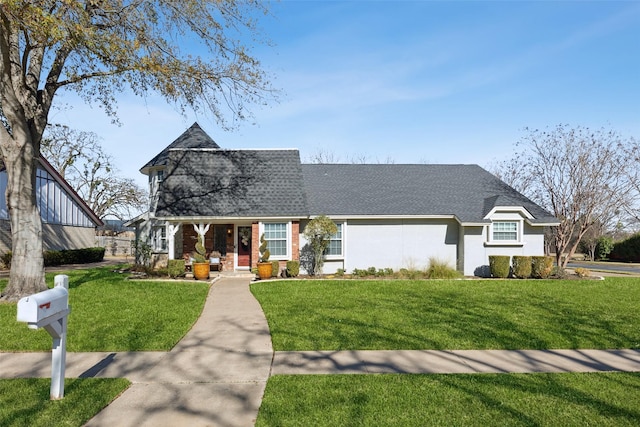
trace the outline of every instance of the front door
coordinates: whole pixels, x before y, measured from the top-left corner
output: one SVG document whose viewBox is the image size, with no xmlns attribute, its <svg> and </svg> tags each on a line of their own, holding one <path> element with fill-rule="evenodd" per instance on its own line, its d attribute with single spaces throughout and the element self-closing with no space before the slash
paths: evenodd
<svg viewBox="0 0 640 427">
<path fill-rule="evenodd" d="M 252 226 L 239 226 L 237 236 L 237 266 L 249 268 L 251 264 L 250 256 L 251 254 L 251 238 Z"/>
</svg>

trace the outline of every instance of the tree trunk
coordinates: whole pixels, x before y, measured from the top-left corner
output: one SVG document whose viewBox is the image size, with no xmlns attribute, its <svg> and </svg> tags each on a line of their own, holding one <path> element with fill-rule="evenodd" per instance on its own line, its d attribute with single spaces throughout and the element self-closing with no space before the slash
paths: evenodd
<svg viewBox="0 0 640 427">
<path fill-rule="evenodd" d="M 16 126 L 14 130 L 14 144 L 9 147 L 3 147 L 4 160 L 8 180 L 6 194 L 7 205 L 10 218 L 12 242 L 12 257 L 9 284 L 2 293 L 2 300 L 14 301 L 24 296 L 39 292 L 47 288 L 44 275 L 44 263 L 42 239 L 42 223 L 40 214 L 36 204 L 36 196 L 35 187 L 38 158 L 28 132 L 20 132 Z"/>
</svg>

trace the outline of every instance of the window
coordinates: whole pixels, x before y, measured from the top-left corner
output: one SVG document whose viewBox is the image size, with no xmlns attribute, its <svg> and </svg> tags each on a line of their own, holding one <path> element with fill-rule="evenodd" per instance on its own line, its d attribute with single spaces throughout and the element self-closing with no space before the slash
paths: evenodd
<svg viewBox="0 0 640 427">
<path fill-rule="evenodd" d="M 342 256 L 342 223 L 337 223 L 337 233 L 330 237 L 330 241 L 328 246 L 325 252 L 325 256 Z"/>
<path fill-rule="evenodd" d="M 152 230 L 152 246 L 155 251 L 167 251 L 167 245 L 166 226 L 154 226 Z"/>
<path fill-rule="evenodd" d="M 157 173 L 157 182 L 159 183 L 163 181 L 164 175 L 164 171 L 162 170 L 158 170 Z"/>
<path fill-rule="evenodd" d="M 56 224 L 69 225 L 81 227 L 93 227 L 94 225 L 82 209 L 59 184 L 47 171 L 41 169 L 37 169 L 36 176 L 36 190 L 37 196 L 36 203 L 41 215 L 42 221 L 49 224 Z"/>
<path fill-rule="evenodd" d="M 492 233 L 492 241 L 509 241 L 514 242 L 519 240 L 518 235 L 518 221 L 496 221 L 492 223 L 493 228 Z"/>
<path fill-rule="evenodd" d="M 264 223 L 264 233 L 265 239 L 268 243 L 267 247 L 271 256 L 280 257 L 287 257 L 287 223 Z"/>
</svg>

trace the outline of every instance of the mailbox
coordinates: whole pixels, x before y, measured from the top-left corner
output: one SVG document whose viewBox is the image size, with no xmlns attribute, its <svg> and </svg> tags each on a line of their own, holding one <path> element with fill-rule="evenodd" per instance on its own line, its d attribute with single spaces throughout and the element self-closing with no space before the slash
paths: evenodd
<svg viewBox="0 0 640 427">
<path fill-rule="evenodd" d="M 63 287 L 55 287 L 55 288 L 25 297 L 19 300 L 17 307 L 17 321 L 27 322 L 30 328 L 35 329 L 39 328 L 51 323 L 69 313 L 68 298 L 68 290 Z"/>
<path fill-rule="evenodd" d="M 54 288 L 35 294 L 20 299 L 17 306 L 17 321 L 26 322 L 31 329 L 45 328 L 52 338 L 52 368 L 50 396 L 52 400 L 62 399 L 64 395 L 64 387 L 66 356 L 67 317 L 70 311 L 68 303 L 68 275 L 56 275 L 54 281 Z"/>
</svg>

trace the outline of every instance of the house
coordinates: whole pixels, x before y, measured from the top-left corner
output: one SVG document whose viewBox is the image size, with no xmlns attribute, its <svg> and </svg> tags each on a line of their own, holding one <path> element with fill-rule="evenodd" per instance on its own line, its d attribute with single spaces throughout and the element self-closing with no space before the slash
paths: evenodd
<svg viewBox="0 0 640 427">
<path fill-rule="evenodd" d="M 149 241 L 157 259 L 183 258 L 193 251 L 198 235 L 204 235 L 207 250 L 221 252 L 225 270 L 251 269 L 257 262 L 259 237 L 264 233 L 273 260 L 285 261 L 299 258 L 301 249 L 306 244 L 302 232 L 310 219 L 324 213 L 338 225 L 338 232 L 332 239 L 326 255 L 325 272 L 372 267 L 382 268 L 425 267 L 431 257 L 448 262 L 466 275 L 476 274 L 487 266 L 489 255 L 542 255 L 544 251 L 544 227 L 558 224 L 553 216 L 488 172 L 476 165 L 338 164 L 302 164 L 297 149 L 243 149 L 229 150 L 220 148 L 196 123 L 142 168 L 141 172 L 149 176 L 151 202 L 150 211 L 132 221 L 136 226 L 138 238 Z"/>
<path fill-rule="evenodd" d="M 104 224 L 101 220 L 77 193 L 45 158 L 40 157 L 36 173 L 36 202 L 41 215 L 43 225 L 43 245 L 45 250 L 81 249 L 95 246 L 95 228 Z M 3 164 L 0 168 L 0 253 L 5 253 L 11 250 L 12 246 L 11 229 L 6 199 L 7 177 L 6 169 Z"/>
</svg>

